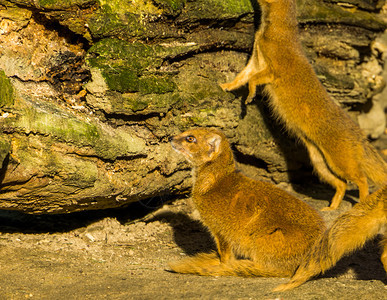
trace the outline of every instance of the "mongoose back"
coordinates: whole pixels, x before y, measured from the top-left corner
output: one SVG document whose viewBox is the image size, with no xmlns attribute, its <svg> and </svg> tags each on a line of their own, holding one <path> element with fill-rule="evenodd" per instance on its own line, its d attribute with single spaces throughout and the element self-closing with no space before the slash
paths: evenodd
<svg viewBox="0 0 387 300">
<path fill-rule="evenodd" d="M 283 291 L 295 288 L 318 274 L 323 273 L 334 265 L 345 255 L 363 247 L 366 241 L 376 236 L 380 231 L 384 232 L 384 237 L 381 243 L 383 250 L 381 258 L 385 271 L 387 271 L 387 185 L 385 187 L 368 196 L 366 200 L 357 204 L 347 212 L 341 215 L 335 220 L 333 225 L 321 236 L 309 250 L 296 272 L 288 283 L 278 286 L 274 291 Z"/>
<path fill-rule="evenodd" d="M 384 184 L 387 180 L 387 167 L 384 161 L 366 139 L 361 130 L 339 106 L 335 104 L 319 81 L 312 67 L 303 52 L 301 44 L 298 38 L 298 24 L 296 18 L 296 7 L 295 0 L 257 0 L 262 9 L 261 27 L 256 33 L 253 53 L 247 65 L 236 77 L 232 82 L 220 85 L 225 90 L 234 90 L 247 83 L 249 87 L 249 95 L 246 102 L 250 102 L 255 95 L 257 85 L 265 85 L 264 91 L 268 94 L 271 108 L 275 115 L 285 124 L 289 131 L 300 139 L 307 147 L 314 169 L 321 179 L 334 187 L 336 192 L 332 199 L 329 209 L 336 209 L 343 199 L 348 181 L 352 181 L 358 186 L 360 201 L 365 199 L 369 192 L 368 179 L 378 184 Z"/>
<path fill-rule="evenodd" d="M 293 274 L 307 250 L 324 230 L 324 223 L 320 215 L 312 207 L 270 183 L 253 180 L 236 171 L 233 155 L 228 141 L 220 130 L 199 128 L 186 131 L 171 140 L 172 147 L 184 156 L 193 166 L 194 183 L 192 193 L 192 199 L 201 216 L 201 220 L 211 233 L 217 245 L 217 252 L 197 255 L 169 265 L 174 272 L 216 276 L 225 275 L 279 277 L 289 277 Z"/>
</svg>

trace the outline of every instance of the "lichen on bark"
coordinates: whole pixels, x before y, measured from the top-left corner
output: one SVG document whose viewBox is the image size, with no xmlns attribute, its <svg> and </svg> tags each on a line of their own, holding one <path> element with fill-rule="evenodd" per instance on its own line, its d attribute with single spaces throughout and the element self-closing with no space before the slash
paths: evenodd
<svg viewBox="0 0 387 300">
<path fill-rule="evenodd" d="M 14 103 L 14 89 L 9 79 L 5 74 L 3 70 L 0 70 L 0 108 L 9 107 L 13 105 Z"/>
</svg>

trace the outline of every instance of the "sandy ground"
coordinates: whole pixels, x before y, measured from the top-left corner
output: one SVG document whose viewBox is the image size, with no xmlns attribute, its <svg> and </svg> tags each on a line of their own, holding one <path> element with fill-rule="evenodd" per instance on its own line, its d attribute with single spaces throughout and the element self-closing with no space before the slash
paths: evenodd
<svg viewBox="0 0 387 300">
<path fill-rule="evenodd" d="M 272 293 L 271 289 L 287 280 L 279 278 L 202 277 L 191 275 L 184 275 L 168 272 L 168 262 L 202 251 L 208 251 L 214 247 L 210 236 L 195 218 L 195 213 L 188 199 L 180 199 L 166 204 L 163 198 L 155 198 L 148 202 L 137 203 L 125 209 L 79 213 L 66 215 L 34 216 L 4 211 L 0 213 L 0 299 L 182 299 L 355 299 L 387 299 L 386 276 L 379 258 L 378 239 L 367 244 L 364 249 L 342 260 L 339 265 L 327 274 L 292 291 L 283 293 Z M 298 195 L 313 206 L 319 209 L 327 205 L 333 191 L 318 186 Z M 340 213 L 350 208 L 353 203 L 353 197 L 349 196 L 337 212 L 323 212 L 323 216 L 329 222 Z M 284 189 L 291 190 L 290 186 L 284 185 Z M 149 208 L 158 208 L 150 213 Z"/>
</svg>

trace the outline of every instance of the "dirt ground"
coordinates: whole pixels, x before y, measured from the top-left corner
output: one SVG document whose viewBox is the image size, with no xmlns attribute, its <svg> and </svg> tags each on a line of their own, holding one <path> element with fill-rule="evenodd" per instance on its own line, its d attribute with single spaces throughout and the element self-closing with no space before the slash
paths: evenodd
<svg viewBox="0 0 387 300">
<path fill-rule="evenodd" d="M 4 211 L 0 213 L 0 299 L 182 299 L 309 299 L 387 299 L 386 276 L 379 258 L 378 240 L 368 243 L 364 249 L 340 261 L 339 265 L 324 276 L 309 282 L 297 289 L 283 293 L 274 293 L 270 290 L 288 279 L 278 278 L 203 277 L 191 275 L 184 275 L 168 272 L 168 262 L 202 251 L 208 251 L 214 247 L 210 236 L 195 218 L 195 213 L 189 199 L 180 199 L 167 203 L 165 199 L 156 197 L 148 202 L 137 203 L 123 209 L 78 213 L 66 215 L 34 216 Z M 297 195 L 318 209 L 327 205 L 333 191 L 321 185 L 317 185 L 301 191 Z M 350 208 L 356 195 L 355 191 L 349 194 L 338 212 L 322 212 L 325 219 L 329 222 L 342 212 Z M 283 188 L 295 192 L 290 186 L 283 184 Z"/>
</svg>

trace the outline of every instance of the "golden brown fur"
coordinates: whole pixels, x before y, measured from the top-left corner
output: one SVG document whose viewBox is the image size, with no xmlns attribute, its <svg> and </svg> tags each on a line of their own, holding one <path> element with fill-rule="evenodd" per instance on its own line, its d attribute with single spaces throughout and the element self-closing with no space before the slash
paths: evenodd
<svg viewBox="0 0 387 300">
<path fill-rule="evenodd" d="M 223 133 L 214 129 L 194 129 L 185 132 L 173 138 L 171 142 L 174 149 L 185 156 L 192 164 L 194 168 L 194 184 L 192 194 L 193 201 L 200 214 L 203 224 L 208 227 L 215 240 L 217 247 L 217 253 L 200 254 L 169 265 L 174 272 L 204 275 L 274 276 L 287 277 L 292 275 L 301 261 L 303 256 L 324 229 L 324 222 L 318 213 L 307 204 L 273 185 L 270 183 L 253 180 L 236 171 L 232 152 L 228 142 Z"/>
<path fill-rule="evenodd" d="M 337 261 L 345 255 L 363 247 L 366 241 L 376 236 L 382 230 L 384 233 L 384 238 L 381 245 L 384 249 L 381 258 L 384 268 L 387 271 L 387 185 L 385 187 L 372 194 L 364 201 L 357 204 L 351 209 L 337 218 L 334 223 L 315 243 L 307 253 L 301 264 L 289 282 L 278 286 L 274 291 L 283 291 L 295 288 L 315 276 L 326 271 L 337 263 Z"/>
<path fill-rule="evenodd" d="M 256 86 L 265 84 L 265 92 L 269 95 L 271 108 L 278 118 L 284 123 L 291 133 L 295 134 L 307 146 L 313 166 L 320 178 L 336 188 L 336 192 L 328 209 L 336 209 L 343 199 L 348 181 L 354 182 L 359 188 L 360 200 L 364 200 L 368 194 L 368 179 L 378 184 L 384 184 L 387 179 L 387 169 L 386 164 L 366 139 L 360 129 L 339 106 L 335 104 L 319 81 L 315 73 L 303 52 L 298 36 L 298 27 L 296 17 L 296 6 L 294 0 L 257 0 L 262 9 L 262 17 L 261 28 L 257 31 L 252 55 L 247 65 L 236 77 L 232 82 L 220 85 L 225 90 L 235 90 L 248 82 L 249 90 L 248 103 L 255 96 Z"/>
</svg>

